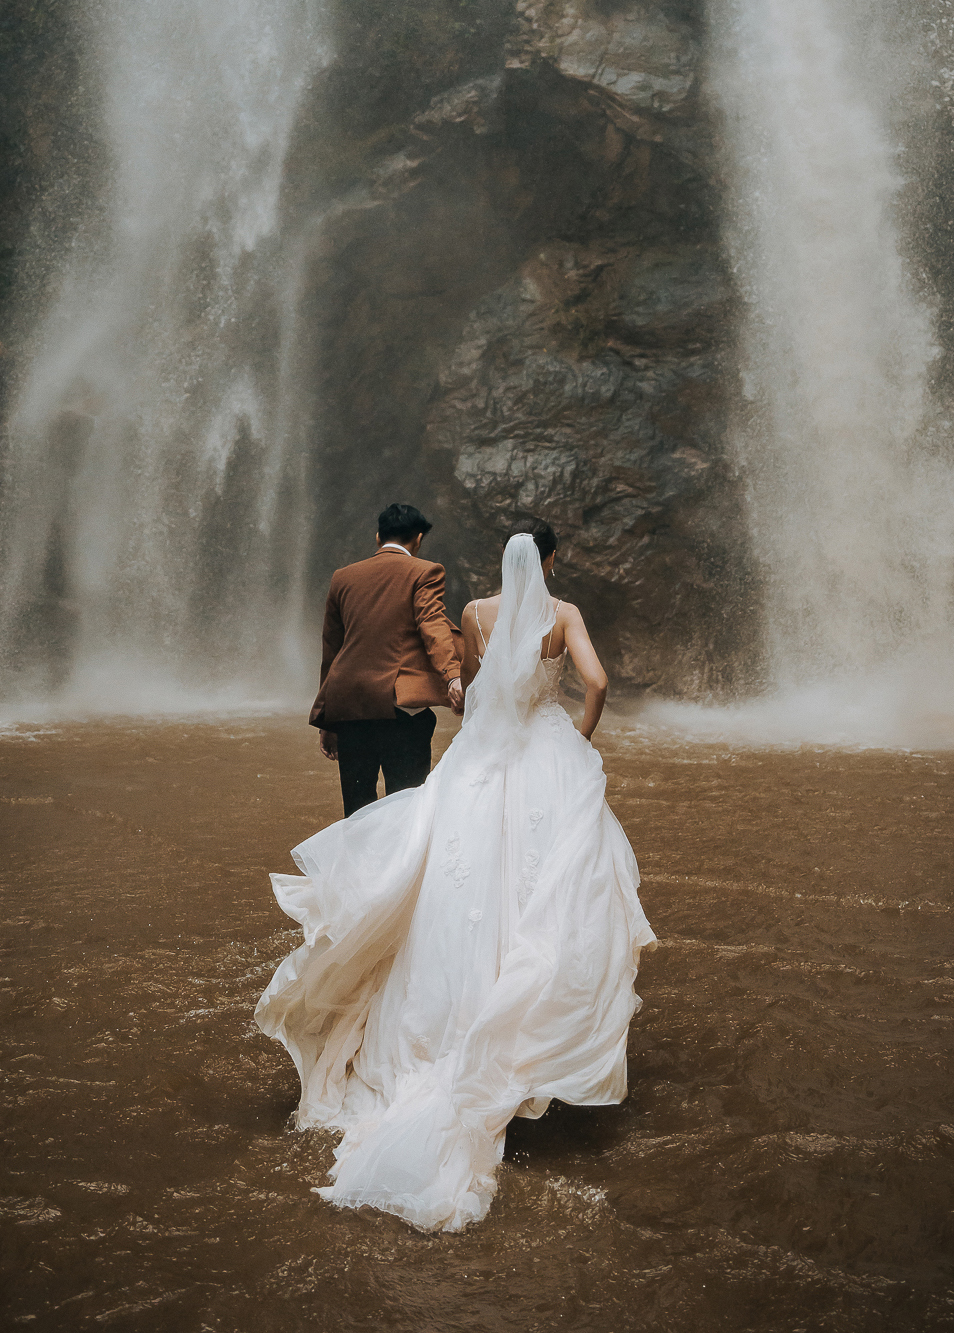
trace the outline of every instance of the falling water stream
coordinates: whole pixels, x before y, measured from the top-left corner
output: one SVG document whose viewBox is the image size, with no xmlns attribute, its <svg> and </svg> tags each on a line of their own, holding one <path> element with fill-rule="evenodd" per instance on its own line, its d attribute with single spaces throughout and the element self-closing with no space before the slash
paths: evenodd
<svg viewBox="0 0 954 1333">
<path fill-rule="evenodd" d="M 88 19 L 86 76 L 100 92 L 100 132 L 112 166 L 99 203 L 102 222 L 82 229 L 62 271 L 59 294 L 36 332 L 32 364 L 12 420 L 3 517 L 4 578 L 0 619 L 6 662 L 28 700 L 61 694 L 60 703 L 126 708 L 185 706 L 232 698 L 279 694 L 299 668 L 304 523 L 308 476 L 294 389 L 296 320 L 295 245 L 280 229 L 280 197 L 286 153 L 303 91 L 314 68 L 327 58 L 313 0 L 111 0 Z"/>
<path fill-rule="evenodd" d="M 847 56 L 844 14 L 834 0 L 807 0 L 795 6 L 776 0 L 748 0 L 724 31 L 719 85 L 736 172 L 731 246 L 750 312 L 745 331 L 745 391 L 756 409 L 751 427 L 739 431 L 741 461 L 749 480 L 754 539 L 767 571 L 769 645 L 778 684 L 789 688 L 807 679 L 870 670 L 943 624 L 948 607 L 954 514 L 939 512 L 930 495 L 938 481 L 916 449 L 923 422 L 926 368 L 933 353 L 929 320 L 909 290 L 891 210 L 901 179 L 874 87 L 875 69 L 866 87 Z"/>
<path fill-rule="evenodd" d="M 893 85 L 902 81 L 912 55 L 897 41 L 885 51 L 876 38 L 882 10 L 839 0 L 716 0 L 712 6 L 714 90 L 723 112 L 725 158 L 731 193 L 725 233 L 746 312 L 742 336 L 743 388 L 747 403 L 733 429 L 737 464 L 746 484 L 752 545 L 763 577 L 767 697 L 732 711 L 657 709 L 657 718 L 702 731 L 730 730 L 756 740 L 807 738 L 930 745 L 954 743 L 954 466 L 949 422 L 942 444 L 928 431 L 927 372 L 936 351 L 928 312 L 911 289 L 896 212 L 902 161 L 891 127 Z"/>
<path fill-rule="evenodd" d="M 12 712 L 164 709 L 286 698 L 310 671 L 302 632 L 308 521 L 316 452 L 308 431 L 298 303 L 299 245 L 280 209 L 284 167 L 304 89 L 330 53 L 319 0 L 109 1 L 87 22 L 87 80 L 99 93 L 99 133 L 112 162 L 93 221 L 82 228 L 62 268 L 59 292 L 35 333 L 32 360 L 12 418 L 1 524 L 0 648 Z M 747 490 L 752 545 L 763 591 L 765 678 L 759 698 L 730 710 L 655 704 L 645 722 L 769 741 L 807 738 L 926 745 L 954 742 L 954 478 L 949 437 L 927 430 L 927 374 L 934 352 L 930 315 L 911 288 L 895 209 L 901 180 L 892 70 L 917 62 L 871 38 L 882 11 L 840 0 L 711 0 L 710 83 L 723 118 L 723 164 L 729 185 L 725 234 L 745 312 L 741 342 L 746 402 L 732 429 L 736 461 Z"/>
</svg>

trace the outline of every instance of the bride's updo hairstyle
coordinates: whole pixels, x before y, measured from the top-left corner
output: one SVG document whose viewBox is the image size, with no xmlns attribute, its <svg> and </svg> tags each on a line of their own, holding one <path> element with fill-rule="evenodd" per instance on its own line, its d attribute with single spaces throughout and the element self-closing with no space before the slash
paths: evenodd
<svg viewBox="0 0 954 1333">
<path fill-rule="evenodd" d="M 558 544 L 558 538 L 552 526 L 544 520 L 536 517 L 531 517 L 517 523 L 512 527 L 509 538 L 520 534 L 527 534 L 532 537 L 539 553 L 541 563 L 557 550 Z"/>
</svg>

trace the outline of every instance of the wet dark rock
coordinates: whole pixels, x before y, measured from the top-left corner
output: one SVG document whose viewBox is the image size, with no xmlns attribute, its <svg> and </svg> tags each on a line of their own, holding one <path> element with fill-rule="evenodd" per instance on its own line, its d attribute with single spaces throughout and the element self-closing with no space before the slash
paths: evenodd
<svg viewBox="0 0 954 1333">
<path fill-rule="evenodd" d="M 668 689 L 706 686 L 706 656 L 715 659 L 719 645 L 701 641 L 710 603 L 720 601 L 718 561 L 727 544 L 712 520 L 727 483 L 719 453 L 720 389 L 706 357 L 643 349 L 620 337 L 581 356 L 576 349 L 587 317 L 585 296 L 576 304 L 572 298 L 600 270 L 613 295 L 639 265 L 675 267 L 680 255 L 621 256 L 622 278 L 588 252 L 555 243 L 529 261 L 511 284 L 483 300 L 468 321 L 463 338 L 441 378 L 441 393 L 430 414 L 427 440 L 447 468 L 444 496 L 470 515 L 470 531 L 459 561 L 474 592 L 492 585 L 494 556 L 515 512 L 547 514 L 561 535 L 559 584 L 586 609 L 617 675 L 637 685 L 663 685 Z"/>
<path fill-rule="evenodd" d="M 689 0 L 330 0 L 332 51 L 303 106 L 286 163 L 281 244 L 297 264 L 298 349 L 287 365 L 291 417 L 306 443 L 315 532 L 307 572 L 316 619 L 331 569 L 366 552 L 378 509 L 395 498 L 416 501 L 438 521 L 427 550 L 448 567 L 451 610 L 494 585 L 502 541 L 514 516 L 540 512 L 556 523 L 562 542 L 555 589 L 583 606 L 610 671 L 621 685 L 697 696 L 737 685 L 754 640 L 739 482 L 726 462 L 725 442 L 735 389 L 732 294 L 721 256 L 711 114 L 699 89 L 702 7 Z M 29 299 L 0 301 L 0 341 L 15 349 L 0 365 L 12 381 L 29 356 L 31 329 L 77 236 L 96 233 L 109 155 L 94 136 L 96 91 L 84 88 L 73 5 L 53 9 L 18 0 L 0 37 L 0 64 L 10 75 L 0 100 L 6 123 L 0 178 L 8 219 L 0 244 Z M 229 503 L 215 522 L 209 565 L 265 558 L 233 543 Z M 69 639 L 56 561 L 49 570 L 50 642 Z M 219 614 L 203 602 L 197 618 Z"/>
<path fill-rule="evenodd" d="M 316 329 L 315 408 L 324 444 L 316 490 L 324 517 L 313 574 L 319 586 L 329 566 L 361 553 L 376 507 L 392 497 L 413 499 L 442 516 L 429 548 L 448 565 L 453 604 L 493 587 L 501 543 L 514 516 L 537 512 L 554 521 L 562 540 L 556 589 L 584 606 L 614 677 L 630 687 L 694 694 L 730 688 L 748 638 L 744 593 L 746 553 L 738 484 L 726 462 L 724 445 L 733 379 L 731 293 L 720 255 L 709 114 L 698 92 L 699 18 L 693 5 L 521 2 L 504 23 L 443 63 L 433 55 L 429 98 L 403 125 L 362 126 L 370 151 L 325 215 L 310 267 L 308 308 Z M 328 75 L 321 125 L 346 96 L 348 59 L 362 69 L 358 42 Z M 449 73 L 467 64 L 475 77 L 450 82 Z"/>
</svg>

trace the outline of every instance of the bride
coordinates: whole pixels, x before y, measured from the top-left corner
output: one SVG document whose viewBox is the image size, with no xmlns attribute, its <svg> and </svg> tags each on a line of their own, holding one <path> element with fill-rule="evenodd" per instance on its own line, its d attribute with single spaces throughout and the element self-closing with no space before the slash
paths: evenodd
<svg viewBox="0 0 954 1333">
<path fill-rule="evenodd" d="M 626 1045 L 629 1020 L 640 1002 L 632 989 L 641 950 L 656 943 L 637 896 L 638 870 L 627 837 L 605 802 L 601 757 L 588 743 L 601 715 L 607 681 L 577 609 L 549 596 L 544 579 L 553 568 L 557 539 L 549 525 L 535 519 L 510 539 L 503 555 L 501 594 L 469 604 L 464 614 L 466 704 L 462 729 L 423 786 L 389 795 L 304 841 L 292 853 L 304 876 L 272 875 L 278 904 L 303 927 L 304 943 L 282 962 L 255 1010 L 259 1027 L 285 1045 L 297 1066 L 303 1088 L 295 1124 L 343 1131 L 329 1186 L 316 1192 L 338 1206 L 370 1206 L 396 1214 L 420 1229 L 456 1231 L 484 1217 L 491 1205 L 508 1122 L 513 1116 L 540 1117 L 552 1098 L 586 1106 L 619 1103 L 626 1095 Z M 557 701 L 557 686 L 567 650 L 587 687 L 582 735 Z"/>
</svg>

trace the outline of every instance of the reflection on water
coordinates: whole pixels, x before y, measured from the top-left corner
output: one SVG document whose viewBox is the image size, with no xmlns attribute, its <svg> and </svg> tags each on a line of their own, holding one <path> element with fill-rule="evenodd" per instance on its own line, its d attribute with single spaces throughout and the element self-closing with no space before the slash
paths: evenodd
<svg viewBox="0 0 954 1333">
<path fill-rule="evenodd" d="M 297 939 L 268 894 L 266 870 L 292 868 L 286 849 L 338 813 L 334 770 L 317 753 L 317 735 L 294 718 L 180 723 L 65 726 L 3 740 L 3 809 L 11 850 L 4 873 L 6 1115 L 13 1151 L 3 1201 L 9 1318 L 32 1329 L 244 1330 L 674 1330 L 934 1330 L 954 1327 L 954 1243 L 950 1191 L 954 1162 L 952 876 L 953 755 L 818 750 L 760 751 L 608 734 L 603 743 L 612 801 L 641 858 L 645 907 L 664 944 L 640 972 L 645 1007 L 632 1027 L 630 1098 L 621 1108 L 553 1108 L 541 1121 L 514 1123 L 498 1197 L 485 1225 L 459 1236 L 421 1236 L 389 1216 L 334 1211 L 311 1194 L 331 1159 L 329 1138 L 287 1131 L 298 1083 L 289 1059 L 251 1025 L 251 1007 L 277 961 Z"/>
</svg>

